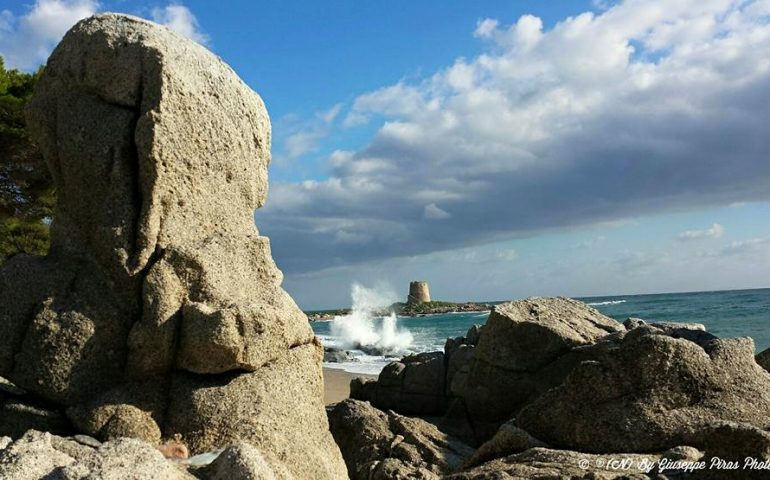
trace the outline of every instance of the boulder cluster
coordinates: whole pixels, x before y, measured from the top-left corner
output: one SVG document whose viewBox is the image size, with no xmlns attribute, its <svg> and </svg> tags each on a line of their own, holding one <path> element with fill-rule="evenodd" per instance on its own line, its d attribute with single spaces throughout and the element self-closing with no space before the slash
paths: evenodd
<svg viewBox="0 0 770 480">
<path fill-rule="evenodd" d="M 770 373 L 756 362 L 751 338 L 719 339 L 699 324 L 651 323 L 632 318 L 622 324 L 577 301 L 565 298 L 534 298 L 495 306 L 485 326 L 473 326 L 466 336 L 447 340 L 444 351 L 409 356 L 388 365 L 375 380 L 355 379 L 351 385 L 351 398 L 332 408 L 329 421 L 353 479 L 378 478 L 466 479 L 509 478 L 679 478 L 695 473 L 700 478 L 727 478 L 723 468 L 694 472 L 662 468 L 679 460 L 681 465 L 714 459 L 743 465 L 747 456 L 759 462 L 770 460 Z M 416 432 L 437 429 L 444 435 L 408 439 L 397 427 L 405 421 L 398 414 L 421 416 L 412 420 Z M 390 438 L 414 444 L 410 455 L 380 446 Z M 768 468 L 737 472 L 738 478 L 767 478 Z M 626 470 L 605 464 L 611 458 L 624 459 L 631 465 Z M 432 451 L 438 448 L 450 449 L 442 458 L 453 460 L 434 463 Z M 402 472 L 397 477 L 377 476 L 381 470 Z M 371 432 L 386 429 L 391 433 L 372 437 Z"/>
<path fill-rule="evenodd" d="M 322 351 L 304 315 L 281 286 L 282 275 L 271 258 L 269 240 L 257 232 L 252 213 L 266 201 L 271 127 L 263 101 L 222 61 L 200 45 L 151 22 L 124 15 L 102 14 L 82 21 L 72 28 L 51 55 L 27 112 L 29 128 L 52 173 L 58 195 L 50 255 L 44 258 L 17 255 L 0 268 L 0 376 L 10 380 L 0 387 L 0 434 L 17 438 L 30 428 L 66 435 L 86 434 L 104 442 L 95 456 L 45 436 L 20 439 L 0 454 L 2 468 L 10 468 L 34 446 L 53 445 L 48 459 L 59 467 L 71 464 L 97 478 L 111 465 L 100 452 L 135 450 L 136 444 L 116 439 L 130 436 L 153 445 L 178 436 L 192 455 L 238 444 L 257 454 L 266 470 L 281 478 L 345 478 L 345 465 L 329 431 L 323 404 Z M 19 478 L 2 472 L 0 478 Z M 158 473 L 154 478 L 176 478 Z"/>
</svg>

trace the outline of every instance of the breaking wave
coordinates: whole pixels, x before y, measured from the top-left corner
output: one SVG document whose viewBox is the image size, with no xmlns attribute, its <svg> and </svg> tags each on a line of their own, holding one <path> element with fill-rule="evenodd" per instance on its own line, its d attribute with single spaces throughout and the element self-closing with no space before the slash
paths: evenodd
<svg viewBox="0 0 770 480">
<path fill-rule="evenodd" d="M 383 355 L 387 356 L 396 355 L 408 352 L 414 338 L 409 330 L 398 327 L 398 318 L 394 312 L 384 316 L 376 314 L 395 302 L 398 298 L 392 289 L 386 287 L 370 288 L 354 283 L 351 288 L 352 306 L 350 315 L 337 316 L 331 321 L 330 330 L 332 336 L 337 338 L 341 348 L 359 350 L 369 355 Z"/>
<path fill-rule="evenodd" d="M 613 300 L 611 301 L 605 301 L 599 302 L 587 303 L 587 305 L 592 306 L 597 306 L 612 305 L 621 304 L 626 302 L 626 300 Z"/>
</svg>

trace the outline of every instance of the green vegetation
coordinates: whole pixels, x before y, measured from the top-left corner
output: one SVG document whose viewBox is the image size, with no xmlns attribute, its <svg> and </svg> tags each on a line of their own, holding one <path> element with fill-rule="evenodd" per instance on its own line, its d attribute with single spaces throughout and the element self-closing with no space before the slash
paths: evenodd
<svg viewBox="0 0 770 480">
<path fill-rule="evenodd" d="M 6 70 L 1 56 L 0 59 L 0 264 L 15 253 L 25 253 L 35 255 L 45 255 L 49 248 L 49 226 L 55 201 L 55 193 L 51 176 L 43 160 L 40 150 L 29 138 L 23 114 L 24 107 L 31 98 L 34 86 L 42 71 L 42 66 L 36 73 L 30 74 L 14 70 Z"/>
<path fill-rule="evenodd" d="M 391 308 L 398 314 L 407 314 L 411 315 L 420 314 L 436 313 L 443 310 L 450 311 L 457 305 L 456 303 L 441 301 L 433 301 L 417 304 L 409 304 L 400 302 L 393 304 Z"/>
</svg>

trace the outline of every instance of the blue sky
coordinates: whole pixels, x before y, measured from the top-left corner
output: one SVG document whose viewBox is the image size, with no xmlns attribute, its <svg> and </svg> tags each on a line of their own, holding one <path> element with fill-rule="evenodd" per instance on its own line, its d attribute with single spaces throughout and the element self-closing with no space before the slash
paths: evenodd
<svg viewBox="0 0 770 480">
<path fill-rule="evenodd" d="M 287 288 L 303 308 L 327 308 L 348 304 L 350 283 L 387 284 L 404 294 L 409 279 L 430 280 L 434 297 L 450 300 L 516 298 L 531 295 L 591 295 L 765 287 L 770 269 L 770 108 L 770 2 L 764 0 L 490 1 L 172 2 L 68 0 L 0 1 L 0 51 L 9 65 L 28 70 L 43 62 L 65 30 L 79 19 L 98 11 L 121 11 L 152 19 L 204 44 L 228 62 L 266 101 L 273 124 L 273 157 L 269 203 L 254 215 L 260 232 L 269 236 Z"/>
</svg>

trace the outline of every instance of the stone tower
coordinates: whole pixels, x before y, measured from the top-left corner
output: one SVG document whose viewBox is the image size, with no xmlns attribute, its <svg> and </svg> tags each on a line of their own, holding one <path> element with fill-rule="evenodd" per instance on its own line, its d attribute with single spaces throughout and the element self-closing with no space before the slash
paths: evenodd
<svg viewBox="0 0 770 480">
<path fill-rule="evenodd" d="M 407 302 L 409 304 L 419 304 L 429 302 L 431 301 L 428 283 L 424 281 L 410 281 L 409 292 Z"/>
</svg>

